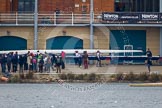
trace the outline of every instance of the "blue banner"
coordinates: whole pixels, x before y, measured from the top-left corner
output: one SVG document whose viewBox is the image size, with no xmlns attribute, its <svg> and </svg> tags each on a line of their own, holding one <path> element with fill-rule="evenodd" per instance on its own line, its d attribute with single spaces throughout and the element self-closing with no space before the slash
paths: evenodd
<svg viewBox="0 0 162 108">
<path fill-rule="evenodd" d="M 142 23 L 140 22 L 145 23 L 151 23 L 149 22 L 154 23 L 154 22 L 157 23 L 157 22 L 161 23 L 162 19 L 162 13 L 113 13 L 103 12 L 102 15 L 102 20 L 105 21 L 114 21 L 115 24 L 115 21 L 125 21 L 125 23 Z"/>
</svg>

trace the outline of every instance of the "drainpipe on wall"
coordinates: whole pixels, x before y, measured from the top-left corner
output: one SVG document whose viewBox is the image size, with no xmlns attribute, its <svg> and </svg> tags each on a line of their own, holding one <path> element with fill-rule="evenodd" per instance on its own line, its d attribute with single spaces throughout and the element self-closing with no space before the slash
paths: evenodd
<svg viewBox="0 0 162 108">
<path fill-rule="evenodd" d="M 38 48 L 38 0 L 35 0 L 35 5 L 34 18 L 34 50 L 37 50 Z"/>
<path fill-rule="evenodd" d="M 94 49 L 94 33 L 93 33 L 94 31 L 93 28 L 94 30 L 93 25 L 93 13 L 94 15 L 93 8 L 93 0 L 91 0 L 90 3 L 90 49 Z"/>
<path fill-rule="evenodd" d="M 160 55 L 162 58 L 162 27 L 160 27 Z M 160 4 L 159 2 L 160 7 L 160 11 L 162 14 L 162 0 L 160 0 Z"/>
</svg>

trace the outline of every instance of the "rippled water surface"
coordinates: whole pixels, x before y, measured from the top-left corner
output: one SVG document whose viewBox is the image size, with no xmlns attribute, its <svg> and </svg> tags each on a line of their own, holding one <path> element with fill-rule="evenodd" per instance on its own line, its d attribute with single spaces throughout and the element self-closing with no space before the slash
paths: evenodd
<svg viewBox="0 0 162 108">
<path fill-rule="evenodd" d="M 128 84 L 89 84 L 85 83 L 77 84 L 59 84 L 55 83 L 57 84 L 0 84 L 0 108 L 162 108 L 162 88 L 158 87 L 129 87 Z"/>
</svg>

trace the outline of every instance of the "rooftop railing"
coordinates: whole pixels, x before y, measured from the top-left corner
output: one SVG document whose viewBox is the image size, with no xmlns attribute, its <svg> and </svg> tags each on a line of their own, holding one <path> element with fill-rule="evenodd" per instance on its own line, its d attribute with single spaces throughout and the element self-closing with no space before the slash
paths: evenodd
<svg viewBox="0 0 162 108">
<path fill-rule="evenodd" d="M 101 14 L 94 14 L 92 19 L 94 24 L 114 24 L 118 23 L 129 24 L 161 24 L 162 22 L 162 14 L 160 13 L 103 13 Z M 61 14 L 52 13 L 46 14 L 48 13 L 38 13 L 38 24 L 43 25 L 49 25 L 68 24 L 72 25 L 79 24 L 90 24 L 90 14 L 83 14 L 65 13 L 59 13 Z M 17 13 L 0 13 L 0 25 L 6 25 L 10 24 L 19 25 L 25 24 L 27 25 L 29 24 L 33 25 L 34 23 L 34 13 L 19 13 L 15 12 Z"/>
</svg>

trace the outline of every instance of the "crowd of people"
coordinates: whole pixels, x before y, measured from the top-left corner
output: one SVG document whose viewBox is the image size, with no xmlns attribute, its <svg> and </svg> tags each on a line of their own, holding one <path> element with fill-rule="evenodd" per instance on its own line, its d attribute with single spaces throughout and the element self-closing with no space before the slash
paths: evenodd
<svg viewBox="0 0 162 108">
<path fill-rule="evenodd" d="M 36 54 L 29 51 L 28 53 L 24 54 L 18 54 L 18 52 L 11 52 L 7 54 L 1 54 L 0 57 L 0 62 L 3 75 L 4 74 L 10 74 L 12 72 L 14 73 L 19 72 L 21 73 L 29 71 L 35 72 L 39 72 L 41 73 L 45 72 L 50 73 L 52 68 L 52 71 L 56 71 L 56 73 L 61 73 L 61 69 L 65 69 L 65 61 L 66 55 L 64 51 L 63 51 L 59 54 L 46 54 L 48 53 L 43 54 L 38 51 L 37 52 Z M 77 50 L 74 55 L 74 57 L 75 65 L 79 65 L 77 66 L 82 67 L 82 63 L 83 65 L 84 69 L 88 69 L 88 55 L 87 51 L 84 51 L 83 54 L 80 54 Z"/>
<path fill-rule="evenodd" d="M 50 54 L 44 53 L 46 54 L 39 53 L 39 51 L 38 50 L 37 54 L 31 53 L 33 52 L 29 52 L 26 54 L 18 54 L 18 52 L 12 53 L 14 52 L 7 53 L 9 54 L 4 54 L 0 55 L 0 61 L 2 72 L 3 74 L 7 74 L 12 72 L 15 73 L 18 71 L 21 72 L 30 71 L 43 73 L 41 72 L 47 72 L 49 73 L 52 68 L 53 71 L 56 70 L 56 73 L 61 73 L 61 68 L 64 69 L 65 67 L 64 61 L 65 57 L 65 53 L 63 51 L 60 55 Z"/>
<path fill-rule="evenodd" d="M 56 69 L 56 73 L 61 73 L 61 69 L 65 69 L 65 61 L 66 55 L 64 51 L 63 51 L 59 54 L 46 54 L 48 53 L 43 54 L 38 51 L 37 52 L 36 54 L 29 51 L 25 54 L 18 54 L 18 52 L 11 52 L 7 54 L 2 54 L 0 55 L 0 59 L 1 69 L 2 73 L 7 75 L 12 72 L 15 73 L 18 71 L 22 73 L 23 72 L 30 71 L 43 73 L 44 72 L 50 73 L 52 68 L 52 71 L 55 71 Z M 77 65 L 80 67 L 82 67 L 82 64 L 84 69 L 88 69 L 88 61 L 89 63 L 88 57 L 89 59 L 87 51 L 85 51 L 81 54 L 77 51 L 75 51 L 74 55 L 74 59 L 75 65 Z M 152 56 L 152 52 L 148 49 L 147 53 L 146 51 L 147 59 L 147 63 L 149 73 L 151 71 L 150 67 L 152 64 L 151 60 Z M 101 67 L 101 55 L 100 51 L 97 51 L 96 54 L 96 61 L 97 59 L 96 65 L 97 67 Z"/>
</svg>

